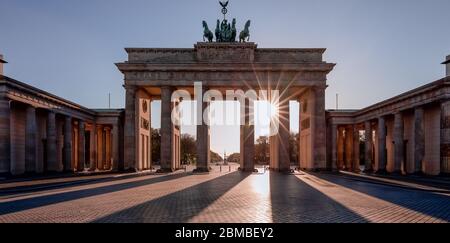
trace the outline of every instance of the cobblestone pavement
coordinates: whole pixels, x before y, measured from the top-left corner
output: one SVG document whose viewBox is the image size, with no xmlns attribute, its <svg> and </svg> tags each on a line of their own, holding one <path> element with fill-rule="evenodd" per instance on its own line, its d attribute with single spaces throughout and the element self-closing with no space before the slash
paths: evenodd
<svg viewBox="0 0 450 243">
<path fill-rule="evenodd" d="M 70 185 L 66 187 L 26 193 L 0 196 L 0 222 L 233 222 L 409 222 L 450 222 L 450 196 L 445 194 L 408 189 L 346 179 L 342 176 L 324 174 L 302 173 L 294 175 L 286 175 L 272 172 L 252 174 L 214 170 L 211 174 L 195 175 L 183 172 L 167 175 L 150 175 L 77 185 Z"/>
</svg>

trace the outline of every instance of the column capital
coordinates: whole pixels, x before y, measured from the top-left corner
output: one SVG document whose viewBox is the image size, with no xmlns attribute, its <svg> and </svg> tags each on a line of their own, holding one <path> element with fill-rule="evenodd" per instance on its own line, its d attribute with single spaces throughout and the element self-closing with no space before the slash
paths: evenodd
<svg viewBox="0 0 450 243">
<path fill-rule="evenodd" d="M 173 86 L 167 85 L 162 85 L 164 86 L 160 86 L 161 91 L 162 90 L 166 90 L 167 92 L 167 90 L 172 91 L 175 89 Z"/>
<path fill-rule="evenodd" d="M 136 91 L 137 90 L 137 86 L 135 85 L 123 85 L 124 88 L 128 91 Z"/>
<path fill-rule="evenodd" d="M 315 85 L 310 87 L 311 90 L 315 92 L 324 91 L 327 87 L 328 89 L 328 85 L 324 84 L 320 84 L 322 85 Z"/>
</svg>

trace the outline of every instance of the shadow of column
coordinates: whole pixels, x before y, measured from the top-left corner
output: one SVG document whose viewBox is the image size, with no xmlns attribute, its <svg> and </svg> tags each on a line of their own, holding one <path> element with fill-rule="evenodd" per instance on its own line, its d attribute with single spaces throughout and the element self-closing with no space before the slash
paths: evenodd
<svg viewBox="0 0 450 243">
<path fill-rule="evenodd" d="M 408 190 L 396 187 L 365 182 L 356 181 L 337 176 L 322 174 L 314 174 L 314 176 L 346 188 L 383 200 L 420 213 L 450 222 L 450 196 L 446 195 L 421 191 Z"/>
<path fill-rule="evenodd" d="M 250 175 L 249 173 L 234 172 L 217 178 L 159 198 L 144 203 L 112 214 L 94 221 L 97 223 L 113 222 L 126 223 L 185 223 L 197 215 L 214 202 Z"/>
<path fill-rule="evenodd" d="M 358 222 L 362 223 L 367 222 L 364 218 L 317 190 L 305 183 L 295 176 L 270 172 L 270 183 L 272 214 L 273 223 L 327 223 L 350 222 Z"/>
<path fill-rule="evenodd" d="M 161 182 L 166 182 L 172 180 L 178 179 L 189 175 L 187 174 L 174 174 L 170 175 L 135 181 L 105 186 L 100 187 L 60 193 L 17 200 L 0 203 L 0 215 L 4 215 L 7 214 L 35 208 L 54 204 L 68 201 L 110 193 L 148 185 Z"/>
</svg>

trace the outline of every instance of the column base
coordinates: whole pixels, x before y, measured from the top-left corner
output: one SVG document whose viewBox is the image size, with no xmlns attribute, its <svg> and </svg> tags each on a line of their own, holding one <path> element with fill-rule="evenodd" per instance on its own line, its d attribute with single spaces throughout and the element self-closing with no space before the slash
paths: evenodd
<svg viewBox="0 0 450 243">
<path fill-rule="evenodd" d="M 438 175 L 441 177 L 450 177 L 450 173 L 444 172 L 442 172 Z M 422 175 L 426 175 L 423 173 L 422 171 Z"/>
<path fill-rule="evenodd" d="M 416 172 L 411 173 L 408 175 L 417 176 L 424 176 L 425 175 L 422 171 L 418 171 Z"/>
<path fill-rule="evenodd" d="M 374 172 L 374 170 L 372 169 L 364 169 L 363 172 L 364 173 L 370 174 Z"/>
<path fill-rule="evenodd" d="M 173 173 L 175 171 L 171 168 L 161 168 L 157 170 L 156 173 L 161 174 Z"/>
<path fill-rule="evenodd" d="M 202 167 L 204 168 L 197 168 L 193 170 L 193 173 L 197 174 L 204 173 L 209 173 L 211 169 L 210 168 L 206 168 Z"/>
<path fill-rule="evenodd" d="M 402 176 L 402 174 L 403 176 L 402 171 L 398 170 L 398 171 L 391 172 L 390 175 L 397 176 Z"/>
<path fill-rule="evenodd" d="M 380 169 L 376 171 L 375 174 L 380 175 L 387 175 L 388 173 L 386 169 Z"/>
<path fill-rule="evenodd" d="M 295 170 L 291 169 L 271 169 L 271 171 L 274 171 L 280 173 L 287 174 L 291 174 L 295 173 Z"/>
<path fill-rule="evenodd" d="M 321 172 L 339 172 L 339 170 L 335 169 L 333 170 L 332 168 L 331 170 L 327 168 L 314 168 L 312 169 L 305 169 L 305 171 L 312 172 L 320 173 Z"/>
<path fill-rule="evenodd" d="M 243 168 L 239 167 L 238 170 L 242 172 L 247 172 L 256 173 L 260 172 L 256 169 L 254 168 Z"/>
</svg>

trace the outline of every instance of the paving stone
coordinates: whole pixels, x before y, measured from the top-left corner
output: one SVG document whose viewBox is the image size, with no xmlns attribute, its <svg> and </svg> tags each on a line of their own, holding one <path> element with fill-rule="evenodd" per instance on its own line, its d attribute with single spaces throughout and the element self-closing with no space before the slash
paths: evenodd
<svg viewBox="0 0 450 243">
<path fill-rule="evenodd" d="M 273 172 L 253 174 L 237 172 L 222 172 L 215 170 L 209 174 L 195 175 L 189 172 L 166 175 L 151 175 L 78 185 L 71 185 L 66 187 L 11 196 L 5 195 L 0 196 L 0 222 L 118 222 L 122 223 L 135 222 L 179 222 L 222 223 L 309 222 L 318 223 L 341 222 L 357 223 L 372 222 L 390 223 L 395 222 L 416 223 L 423 222 L 442 223 L 450 221 L 450 195 L 414 190 L 408 190 L 403 188 L 351 180 L 342 177 L 323 174 L 308 174 L 286 175 Z"/>
</svg>

